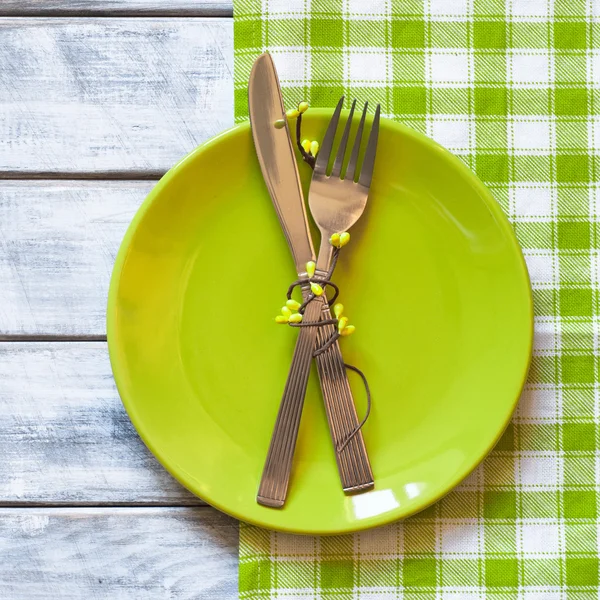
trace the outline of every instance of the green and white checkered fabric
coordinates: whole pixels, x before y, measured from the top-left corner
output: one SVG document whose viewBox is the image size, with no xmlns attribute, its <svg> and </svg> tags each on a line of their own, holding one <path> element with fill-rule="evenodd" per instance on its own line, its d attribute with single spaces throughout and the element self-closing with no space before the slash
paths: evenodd
<svg viewBox="0 0 600 600">
<path fill-rule="evenodd" d="M 337 538 L 295 537 L 242 525 L 240 547 L 240 595 L 247 599 L 296 598 L 338 598 L 428 600 L 522 599 L 527 600 L 598 600 L 600 462 L 599 457 L 599 318 L 600 240 L 598 232 L 600 209 L 600 0 L 234 0 L 236 117 L 247 117 L 247 81 L 252 62 L 259 53 L 269 48 L 275 59 L 289 107 L 306 98 L 312 105 L 332 106 L 342 94 L 381 103 L 383 114 L 429 135 L 456 154 L 486 183 L 513 223 L 531 272 L 536 314 L 534 358 L 529 380 L 512 424 L 492 454 L 459 488 L 428 510 L 401 523 L 368 532 Z"/>
</svg>

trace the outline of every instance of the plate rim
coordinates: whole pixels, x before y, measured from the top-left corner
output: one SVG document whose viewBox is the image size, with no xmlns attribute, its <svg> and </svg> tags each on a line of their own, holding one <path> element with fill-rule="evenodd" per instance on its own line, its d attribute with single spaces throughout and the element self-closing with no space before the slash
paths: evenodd
<svg viewBox="0 0 600 600">
<path fill-rule="evenodd" d="M 133 402 L 125 392 L 116 348 L 117 344 L 116 308 L 119 284 L 131 242 L 144 218 L 155 199 L 184 166 L 225 138 L 250 130 L 250 122 L 245 120 L 225 130 L 202 143 L 171 167 L 161 178 L 147 195 L 136 212 L 125 233 L 118 250 L 109 283 L 106 316 L 107 343 L 112 373 L 121 401 L 136 431 L 144 443 L 165 470 L 186 489 L 211 506 L 241 521 L 271 530 L 303 535 L 343 535 L 383 526 L 409 517 L 426 509 L 439 501 L 470 475 L 483 461 L 495 446 L 510 423 L 525 386 L 532 359 L 534 328 L 533 296 L 529 274 L 523 253 L 513 228 L 507 216 L 482 181 L 454 154 L 427 136 L 409 127 L 386 118 L 381 118 L 382 129 L 389 127 L 400 135 L 410 137 L 439 153 L 473 185 L 497 220 L 499 227 L 507 233 L 507 239 L 519 260 L 519 268 L 526 284 L 528 321 L 527 358 L 521 372 L 518 391 L 497 434 L 468 470 L 453 478 L 449 484 L 438 490 L 434 497 L 418 507 L 407 510 L 400 507 L 366 519 L 354 521 L 351 526 L 334 530 L 300 529 L 283 524 L 279 526 L 246 516 L 198 493 L 192 482 L 184 479 L 185 474 L 181 474 L 172 469 L 168 461 L 155 446 L 136 415 Z M 308 118 L 313 115 L 326 117 L 332 114 L 333 108 L 311 108 Z"/>
</svg>

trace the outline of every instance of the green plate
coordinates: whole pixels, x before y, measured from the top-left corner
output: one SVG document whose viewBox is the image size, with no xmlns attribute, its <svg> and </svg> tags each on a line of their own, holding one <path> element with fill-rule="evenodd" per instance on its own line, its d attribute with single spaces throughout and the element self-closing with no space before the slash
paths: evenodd
<svg viewBox="0 0 600 600">
<path fill-rule="evenodd" d="M 195 150 L 163 177 L 135 216 L 117 256 L 108 300 L 108 340 L 113 371 L 123 402 L 139 434 L 164 467 L 188 489 L 217 508 L 247 522 L 288 532 L 330 534 L 361 530 L 403 518 L 438 500 L 475 468 L 495 444 L 510 419 L 526 377 L 532 345 L 532 303 L 526 266 L 510 225 L 489 192 L 459 160 L 427 138 L 391 121 L 382 120 L 375 174 L 367 208 L 342 255 L 334 278 L 341 288 L 340 299 L 357 333 L 341 342 L 345 359 L 365 371 L 373 391 L 373 412 L 363 431 L 377 483 L 373 492 L 345 497 L 340 485 L 315 372 L 311 373 L 287 503 L 282 511 L 263 507 L 254 501 L 297 332 L 274 323 L 289 284 L 295 277 L 292 260 L 258 167 L 248 123 L 233 128 Z M 312 109 L 304 120 L 304 135 L 321 140 L 330 112 Z M 364 391 L 358 377 L 350 374 L 359 414 L 365 409 Z M 299 167 L 307 190 L 311 172 L 303 163 Z"/>
</svg>

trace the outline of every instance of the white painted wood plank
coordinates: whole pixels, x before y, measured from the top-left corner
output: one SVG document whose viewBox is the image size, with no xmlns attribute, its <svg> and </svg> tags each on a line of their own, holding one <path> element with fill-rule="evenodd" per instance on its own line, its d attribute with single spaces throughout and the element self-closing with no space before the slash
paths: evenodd
<svg viewBox="0 0 600 600">
<path fill-rule="evenodd" d="M 110 181 L 96 182 L 72 181 L 0 181 L 0 303 L 0 335 L 105 335 L 105 311 L 109 280 L 118 247 L 135 212 L 155 182 Z"/>
<path fill-rule="evenodd" d="M 233 11 L 232 1 L 198 0 L 3 0 L 0 6 L 0 16 L 57 15 L 75 15 L 82 16 L 134 14 L 141 15 L 182 16 L 231 16 Z"/>
<path fill-rule="evenodd" d="M 89 505 L 118 503 L 127 504 L 199 505 L 203 503 L 180 485 L 162 468 L 137 435 L 122 405 L 112 377 L 106 344 L 102 342 L 2 342 L 0 348 L 0 505 L 17 506 L 34 503 L 45 504 Z"/>
<path fill-rule="evenodd" d="M 0 509 L 0 597 L 13 600 L 79 600 L 86 598 L 97 600 L 153 600 L 162 599 L 227 600 L 237 598 L 237 523 L 211 508 L 17 509 Z"/>
<path fill-rule="evenodd" d="M 214 18 L 88 18 L 0 18 L 0 176 L 81 173 L 91 176 L 104 173 L 161 174 L 200 143 L 233 124 L 233 65 L 232 19 Z"/>
</svg>

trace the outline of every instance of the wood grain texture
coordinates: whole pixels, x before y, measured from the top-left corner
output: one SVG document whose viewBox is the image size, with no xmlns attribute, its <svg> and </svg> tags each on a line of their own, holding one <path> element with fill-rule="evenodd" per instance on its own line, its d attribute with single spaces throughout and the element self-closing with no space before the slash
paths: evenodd
<svg viewBox="0 0 600 600">
<path fill-rule="evenodd" d="M 113 600 L 153 600 L 162 599 L 227 600 L 237 598 L 237 523 L 211 508 L 197 508 L 30 509 L 0 509 L 0 597 L 12 600 L 79 600 L 86 598 Z"/>
<path fill-rule="evenodd" d="M 104 173 L 161 174 L 200 143 L 233 124 L 233 48 L 231 19 L 207 18 L 154 19 L 150 18 L 0 18 L 0 177 L 31 175 L 81 173 L 91 176 Z"/>
<path fill-rule="evenodd" d="M 0 490 L 0 506 L 21 506 L 34 503 L 48 505 L 106 505 L 119 504 L 200 505 L 204 503 L 187 491 L 162 468 L 137 435 L 122 405 L 112 377 L 106 342 L 1 342 L 0 347 Z"/>
<path fill-rule="evenodd" d="M 169 16 L 231 16 L 233 12 L 232 1 L 198 0 L 3 0 L 0 6 L 0 16 L 33 16 L 37 15 L 72 16 L 152 15 Z"/>
<path fill-rule="evenodd" d="M 88 335 L 101 336 L 105 334 L 105 314 L 108 285 L 116 253 L 131 219 L 155 182 L 115 181 L 111 182 L 53 181 L 0 181 L 0 320 L 0 333 L 3 337 L 18 335 Z"/>
</svg>

